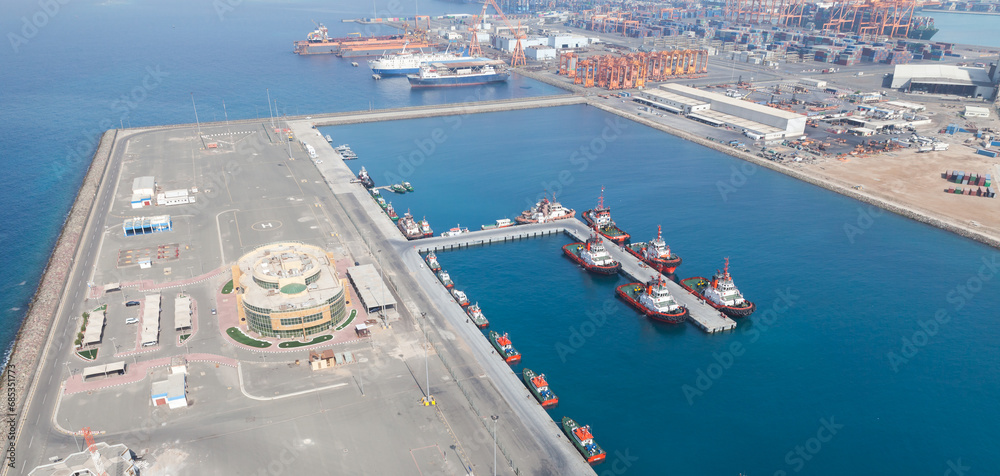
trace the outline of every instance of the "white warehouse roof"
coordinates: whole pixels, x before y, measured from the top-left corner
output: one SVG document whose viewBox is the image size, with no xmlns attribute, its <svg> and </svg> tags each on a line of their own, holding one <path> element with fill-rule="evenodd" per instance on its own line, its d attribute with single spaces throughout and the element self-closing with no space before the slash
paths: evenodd
<svg viewBox="0 0 1000 476">
<path fill-rule="evenodd" d="M 740 108 L 782 119 L 796 119 L 804 117 L 803 115 L 778 109 L 744 100 L 730 97 L 718 93 L 701 90 L 687 86 L 673 83 L 660 85 L 661 88 L 674 93 L 682 95 L 702 99 L 711 102 L 715 102 L 732 105 Z"/>
<path fill-rule="evenodd" d="M 930 83 L 943 84 L 988 86 L 992 84 L 986 71 L 981 68 L 967 68 L 950 65 L 895 65 L 891 87 L 895 89 L 904 87 L 907 81 L 912 81 L 920 83 Z"/>
</svg>

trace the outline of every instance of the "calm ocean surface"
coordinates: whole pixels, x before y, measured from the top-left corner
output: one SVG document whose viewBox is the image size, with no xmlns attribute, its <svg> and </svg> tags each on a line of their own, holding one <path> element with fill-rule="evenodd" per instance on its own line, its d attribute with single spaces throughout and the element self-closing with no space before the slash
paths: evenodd
<svg viewBox="0 0 1000 476">
<path fill-rule="evenodd" d="M 438 233 L 458 224 L 472 228 L 520 213 L 546 189 L 580 212 L 594 204 L 601 184 L 618 223 L 638 240 L 649 239 L 661 223 L 670 246 L 685 259 L 678 276 L 710 275 L 728 255 L 737 284 L 760 309 L 733 333 L 709 336 L 690 325 L 669 327 L 651 323 L 614 299 L 613 289 L 623 279 L 590 277 L 561 257 L 562 236 L 440 255 L 459 287 L 482 305 L 495 330 L 508 330 L 528 367 L 547 374 L 561 400 L 552 417 L 568 415 L 591 426 L 610 456 L 601 473 L 630 464 L 626 474 L 892 474 L 942 474 L 954 463 L 986 471 L 1000 466 L 1000 454 L 994 447 L 1000 432 L 1000 358 L 994 301 L 1000 280 L 976 278 L 993 249 L 892 215 L 875 213 L 854 201 L 762 169 L 745 178 L 733 174 L 745 163 L 583 106 L 331 128 L 337 142 L 349 142 L 362 158 L 350 166 L 367 166 L 379 184 L 409 179 L 418 192 L 391 198 L 397 209 L 428 217 Z M 248 2 L 182 2 L 68 2 L 23 44 L 0 46 L 0 117 L 6 133 L 0 135 L 3 164 L 0 239 L 8 272 L 0 276 L 0 345 L 10 344 L 94 150 L 97 133 L 122 122 L 131 126 L 193 122 L 190 93 L 194 93 L 200 120 L 223 120 L 223 99 L 231 119 L 267 116 L 266 87 L 284 113 L 295 114 L 460 101 L 469 97 L 502 98 L 555 94 L 558 89 L 523 78 L 495 87 L 411 93 L 404 80 L 371 81 L 369 71 L 334 57 L 299 58 L 291 53 L 292 43 L 314 28 L 310 20 L 326 23 L 336 36 L 363 29 L 338 19 L 372 15 L 371 5 L 343 6 L 346 2 Z M 41 11 L 36 3 L 0 4 L 0 32 L 22 32 L 21 18 Z M 478 6 L 423 0 L 418 13 L 474 12 Z M 395 10 L 382 0 L 375 5 L 381 16 L 412 15 L 412 1 Z M 929 325 L 940 308 L 946 324 Z M 862 233 L 848 236 L 845 223 Z"/>
<path fill-rule="evenodd" d="M 940 30 L 931 40 L 937 41 L 988 46 L 995 48 L 1000 48 L 1000 15 L 982 15 L 955 13 L 927 12 L 919 14 L 934 17 L 935 26 Z"/>
</svg>

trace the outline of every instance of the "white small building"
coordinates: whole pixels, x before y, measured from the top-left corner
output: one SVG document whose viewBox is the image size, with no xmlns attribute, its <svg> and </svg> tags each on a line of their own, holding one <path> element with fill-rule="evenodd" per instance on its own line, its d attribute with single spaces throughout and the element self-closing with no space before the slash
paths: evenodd
<svg viewBox="0 0 1000 476">
<path fill-rule="evenodd" d="M 193 203 L 195 202 L 195 198 L 189 195 L 188 189 L 179 189 L 177 190 L 172 190 L 166 191 L 157 195 L 157 199 L 156 201 L 158 206 L 166 206 Z"/>
<path fill-rule="evenodd" d="M 963 114 L 964 117 L 969 118 L 976 117 L 987 118 L 990 116 L 990 112 L 988 108 L 984 107 L 972 106 L 965 106 Z"/>
<path fill-rule="evenodd" d="M 554 60 L 556 57 L 556 49 L 548 46 L 532 46 L 525 49 L 525 56 L 529 59 L 540 61 Z"/>
<path fill-rule="evenodd" d="M 491 46 L 496 49 L 508 52 L 513 52 L 517 42 L 517 38 L 512 35 L 495 35 L 491 37 L 492 42 Z M 532 46 L 544 46 L 548 44 L 548 39 L 541 37 L 529 37 L 520 39 L 522 50 Z"/>
<path fill-rule="evenodd" d="M 144 176 L 133 179 L 131 204 L 132 208 L 136 209 L 152 205 L 152 199 L 155 194 L 155 180 L 153 176 Z"/>
<path fill-rule="evenodd" d="M 558 49 L 579 48 L 587 46 L 589 44 L 589 40 L 585 37 L 581 36 L 564 34 L 556 34 L 548 36 L 547 41 L 548 46 Z"/>
<path fill-rule="evenodd" d="M 151 388 L 151 399 L 154 406 L 166 405 L 171 409 L 183 408 L 189 405 L 186 399 L 186 373 L 171 373 L 165 380 L 153 382 Z"/>
</svg>

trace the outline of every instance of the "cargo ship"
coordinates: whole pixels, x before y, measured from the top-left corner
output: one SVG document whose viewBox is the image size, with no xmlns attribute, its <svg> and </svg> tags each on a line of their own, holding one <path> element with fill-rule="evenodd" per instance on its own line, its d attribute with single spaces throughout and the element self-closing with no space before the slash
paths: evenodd
<svg viewBox="0 0 1000 476">
<path fill-rule="evenodd" d="M 478 85 L 503 82 L 509 80 L 510 74 L 501 63 L 497 64 L 491 61 L 435 62 L 422 65 L 418 73 L 406 75 L 411 87 L 433 87 Z"/>
<path fill-rule="evenodd" d="M 397 225 L 399 229 L 408 240 L 415 240 L 423 237 L 418 225 L 410 213 L 408 211 L 398 220 Z"/>
<path fill-rule="evenodd" d="M 421 53 L 404 52 L 393 54 L 388 54 L 373 60 L 368 60 L 369 66 L 375 74 L 384 76 L 397 75 L 418 74 L 421 66 L 428 63 L 443 63 L 467 61 L 488 61 L 490 58 L 472 58 L 464 56 L 460 53 L 443 52 Z"/>
<path fill-rule="evenodd" d="M 632 243 L 626 246 L 627 251 L 647 264 L 658 271 L 670 274 L 674 273 L 675 269 L 682 263 L 682 259 L 678 256 L 673 254 L 662 238 L 662 228 L 658 225 L 658 232 L 656 238 L 648 242 Z"/>
<path fill-rule="evenodd" d="M 748 316 L 754 312 L 755 304 L 745 299 L 734 283 L 728 271 L 729 261 L 726 257 L 724 270 L 717 272 L 710 281 L 702 277 L 694 277 L 681 280 L 680 285 L 713 307 L 719 310 L 728 316 L 735 318 Z"/>
<path fill-rule="evenodd" d="M 357 176 L 358 179 L 363 186 L 369 189 L 373 188 L 375 186 L 373 180 L 368 173 L 366 169 L 362 166 Z"/>
<path fill-rule="evenodd" d="M 551 391 L 545 378 L 544 374 L 535 374 L 531 369 L 523 369 L 522 374 L 523 380 L 536 399 L 540 403 L 543 408 L 552 408 L 558 404 L 558 397 Z"/>
<path fill-rule="evenodd" d="M 934 19 L 931 17 L 918 17 L 914 16 L 907 34 L 908 39 L 924 40 L 930 40 L 939 30 L 934 25 Z"/>
<path fill-rule="evenodd" d="M 419 223 L 420 229 L 420 233 L 421 231 L 423 237 L 433 237 L 433 231 L 425 217 Z"/>
<path fill-rule="evenodd" d="M 471 232 L 468 228 L 461 227 L 460 224 L 452 228 L 445 232 L 441 233 L 441 237 L 445 237 L 457 236 Z"/>
<path fill-rule="evenodd" d="M 597 207 L 593 209 L 585 211 L 583 217 L 587 224 L 593 228 L 599 233 L 618 245 L 622 245 L 630 238 L 629 234 L 619 228 L 611 218 L 610 209 L 604 205 L 604 187 L 602 186 Z"/>
<path fill-rule="evenodd" d="M 437 277 L 446 288 L 450 289 L 454 287 L 454 283 L 450 277 L 447 271 L 442 270 L 437 273 Z"/>
<path fill-rule="evenodd" d="M 595 442 L 589 425 L 581 427 L 578 423 L 568 417 L 562 417 L 562 428 L 574 445 L 583 456 L 587 462 L 593 465 L 601 463 L 605 460 L 606 454 L 604 450 Z"/>
<path fill-rule="evenodd" d="M 319 24 L 317 29 L 307 35 L 307 40 L 294 41 L 294 53 L 301 55 L 324 54 L 335 54 L 342 57 L 375 56 L 404 51 L 407 47 L 412 48 L 429 48 L 436 46 L 419 35 L 409 33 L 390 35 L 363 37 L 358 34 L 352 34 L 346 37 L 332 38 L 328 36 L 328 30 L 323 24 Z"/>
<path fill-rule="evenodd" d="M 504 359 L 509 364 L 513 364 L 518 363 L 521 359 L 520 353 L 513 347 L 511 342 L 507 333 L 501 335 L 495 331 L 489 331 L 489 339 L 496 350 Z"/>
<path fill-rule="evenodd" d="M 480 306 L 476 303 L 471 305 L 466 309 L 467 313 L 473 322 L 480 328 L 487 328 L 489 325 L 489 323 L 482 312 Z"/>
<path fill-rule="evenodd" d="M 514 226 L 514 223 L 509 218 L 500 219 L 496 220 L 494 224 L 488 225 L 482 225 L 480 230 L 487 230 L 503 228 Z"/>
<path fill-rule="evenodd" d="M 466 294 L 462 291 L 455 289 L 451 289 L 451 293 L 454 299 L 463 307 L 469 306 L 469 301 Z"/>
<path fill-rule="evenodd" d="M 596 274 L 607 275 L 613 275 L 618 273 L 621 268 L 621 264 L 613 259 L 604 246 L 603 240 L 598 235 L 593 235 L 584 243 L 571 243 L 563 246 L 563 251 L 569 258 L 588 271 Z"/>
<path fill-rule="evenodd" d="M 394 222 L 398 222 L 399 218 L 398 214 L 395 211 L 391 203 L 390 201 L 385 211 L 389 218 Z"/>
<path fill-rule="evenodd" d="M 434 252 L 430 252 L 425 258 L 427 264 L 429 269 L 436 272 L 441 270 L 441 267 Z"/>
<path fill-rule="evenodd" d="M 683 322 L 687 318 L 689 313 L 687 308 L 678 304 L 673 298 L 662 279 L 662 275 L 658 274 L 656 278 L 645 284 L 639 283 L 629 283 L 618 286 L 616 290 L 618 296 L 624 300 L 634 308 L 645 315 L 655 320 L 674 324 Z"/>
<path fill-rule="evenodd" d="M 530 223 L 543 223 L 563 219 L 573 218 L 575 215 L 575 209 L 564 208 L 560 203 L 555 201 L 555 196 L 551 202 L 545 197 L 530 209 L 525 211 L 515 219 L 517 223 L 525 224 Z"/>
</svg>

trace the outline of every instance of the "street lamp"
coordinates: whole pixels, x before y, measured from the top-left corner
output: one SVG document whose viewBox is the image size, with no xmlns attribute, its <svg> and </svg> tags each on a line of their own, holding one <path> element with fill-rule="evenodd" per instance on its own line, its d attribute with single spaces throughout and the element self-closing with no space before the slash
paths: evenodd
<svg viewBox="0 0 1000 476">
<path fill-rule="evenodd" d="M 499 418 L 499 415 L 491 415 L 491 419 L 493 420 L 494 424 L 494 429 L 493 433 L 494 439 L 494 458 L 493 471 L 493 475 L 496 476 L 497 472 L 497 422 Z"/>
</svg>

